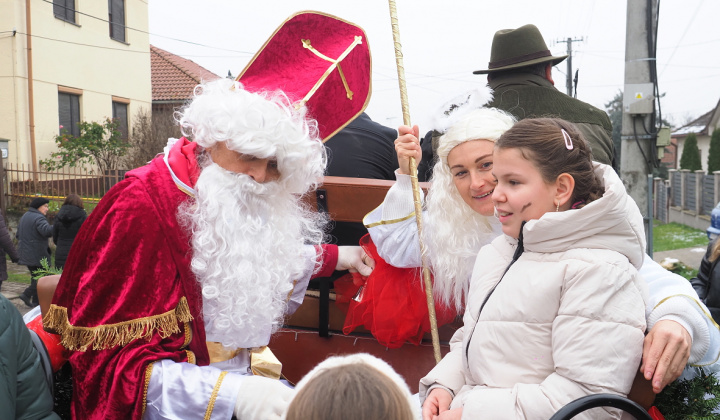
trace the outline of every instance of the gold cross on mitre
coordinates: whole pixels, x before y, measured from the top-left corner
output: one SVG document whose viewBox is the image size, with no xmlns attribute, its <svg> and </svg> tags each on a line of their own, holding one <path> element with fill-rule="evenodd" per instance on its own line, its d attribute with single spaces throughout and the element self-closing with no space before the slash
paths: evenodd
<svg viewBox="0 0 720 420">
<path fill-rule="evenodd" d="M 352 100 L 353 94 L 349 87 L 340 65 L 340 63 L 357 45 L 362 44 L 362 36 L 355 36 L 354 40 L 338 58 L 339 59 L 333 59 L 321 53 L 312 47 L 310 39 L 301 39 L 304 48 L 308 49 L 319 57 L 331 63 L 328 68 L 307 94 L 296 106 L 298 108 L 302 106 L 310 100 L 310 99 L 336 67 L 337 68 L 345 89 L 347 98 Z"/>
</svg>

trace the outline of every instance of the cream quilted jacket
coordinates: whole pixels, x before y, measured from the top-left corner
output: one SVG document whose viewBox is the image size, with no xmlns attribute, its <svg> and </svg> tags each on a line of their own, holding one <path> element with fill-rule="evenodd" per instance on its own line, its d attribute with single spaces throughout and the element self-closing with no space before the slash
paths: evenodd
<svg viewBox="0 0 720 420">
<path fill-rule="evenodd" d="M 545 214 L 542 219 L 526 222 L 520 241 L 503 235 L 481 249 L 476 262 L 464 316 L 464 327 L 457 331 L 451 342 L 451 352 L 421 381 L 420 396 L 422 401 L 430 388 L 441 385 L 454 394 L 452 408 L 463 407 L 463 419 L 548 419 L 561 407 L 579 397 L 596 393 L 627 394 L 640 363 L 646 322 L 645 311 L 646 286 L 636 273 L 643 261 L 645 242 L 642 216 L 614 171 L 606 165 L 598 165 L 596 172 L 604 179 L 605 191 L 604 196 L 580 209 Z M 594 409 L 575 418 L 619 418 L 619 412 Z"/>
</svg>

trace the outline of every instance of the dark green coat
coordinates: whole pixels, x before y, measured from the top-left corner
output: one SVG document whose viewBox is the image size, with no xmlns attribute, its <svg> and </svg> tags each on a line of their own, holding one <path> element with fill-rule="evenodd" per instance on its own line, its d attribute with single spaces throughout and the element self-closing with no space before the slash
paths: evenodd
<svg viewBox="0 0 720 420">
<path fill-rule="evenodd" d="M 612 137 L 612 125 L 606 112 L 591 105 L 569 96 L 559 91 L 545 78 L 535 75 L 524 73 L 518 73 L 499 76 L 495 76 L 489 83 L 489 87 L 493 90 L 493 100 L 486 106 L 498 108 L 510 113 L 518 120 L 527 118 L 548 117 L 561 118 L 575 124 L 591 146 L 594 161 L 614 166 L 614 158 L 615 152 Z"/>
<path fill-rule="evenodd" d="M 0 294 L 0 419 L 60 419 L 53 411 L 53 399 L 45 378 L 39 355 L 34 346 L 30 334 L 20 314 L 13 304 Z"/>
</svg>

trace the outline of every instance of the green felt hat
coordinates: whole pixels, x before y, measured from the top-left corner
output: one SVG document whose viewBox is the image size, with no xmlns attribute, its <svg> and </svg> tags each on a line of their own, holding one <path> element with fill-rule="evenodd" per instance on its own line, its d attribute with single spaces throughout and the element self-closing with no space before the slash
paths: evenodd
<svg viewBox="0 0 720 420">
<path fill-rule="evenodd" d="M 538 28 L 535 25 L 529 24 L 516 29 L 505 29 L 497 31 L 494 35 L 491 50 L 491 55 L 487 70 L 478 70 L 473 72 L 473 74 L 485 74 L 505 70 L 523 67 L 545 62 L 551 62 L 556 65 L 566 59 L 568 55 L 558 56 L 552 56 Z"/>
</svg>

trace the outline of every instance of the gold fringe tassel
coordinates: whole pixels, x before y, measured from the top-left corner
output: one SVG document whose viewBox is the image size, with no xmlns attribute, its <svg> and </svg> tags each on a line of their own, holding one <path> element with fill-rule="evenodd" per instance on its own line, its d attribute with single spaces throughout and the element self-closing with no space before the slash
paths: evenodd
<svg viewBox="0 0 720 420">
<path fill-rule="evenodd" d="M 109 349 L 118 346 L 124 346 L 135 340 L 142 338 L 148 340 L 157 332 L 163 339 L 180 331 L 179 322 L 190 322 L 193 318 L 190 312 L 186 298 L 182 297 L 175 309 L 159 315 L 131 320 L 114 324 L 102 325 L 91 327 L 82 327 L 74 326 L 68 321 L 67 308 L 52 304 L 43 319 L 43 325 L 45 329 L 61 335 L 61 344 L 69 350 L 78 351 L 85 351 L 89 348 L 96 350 Z"/>
</svg>

